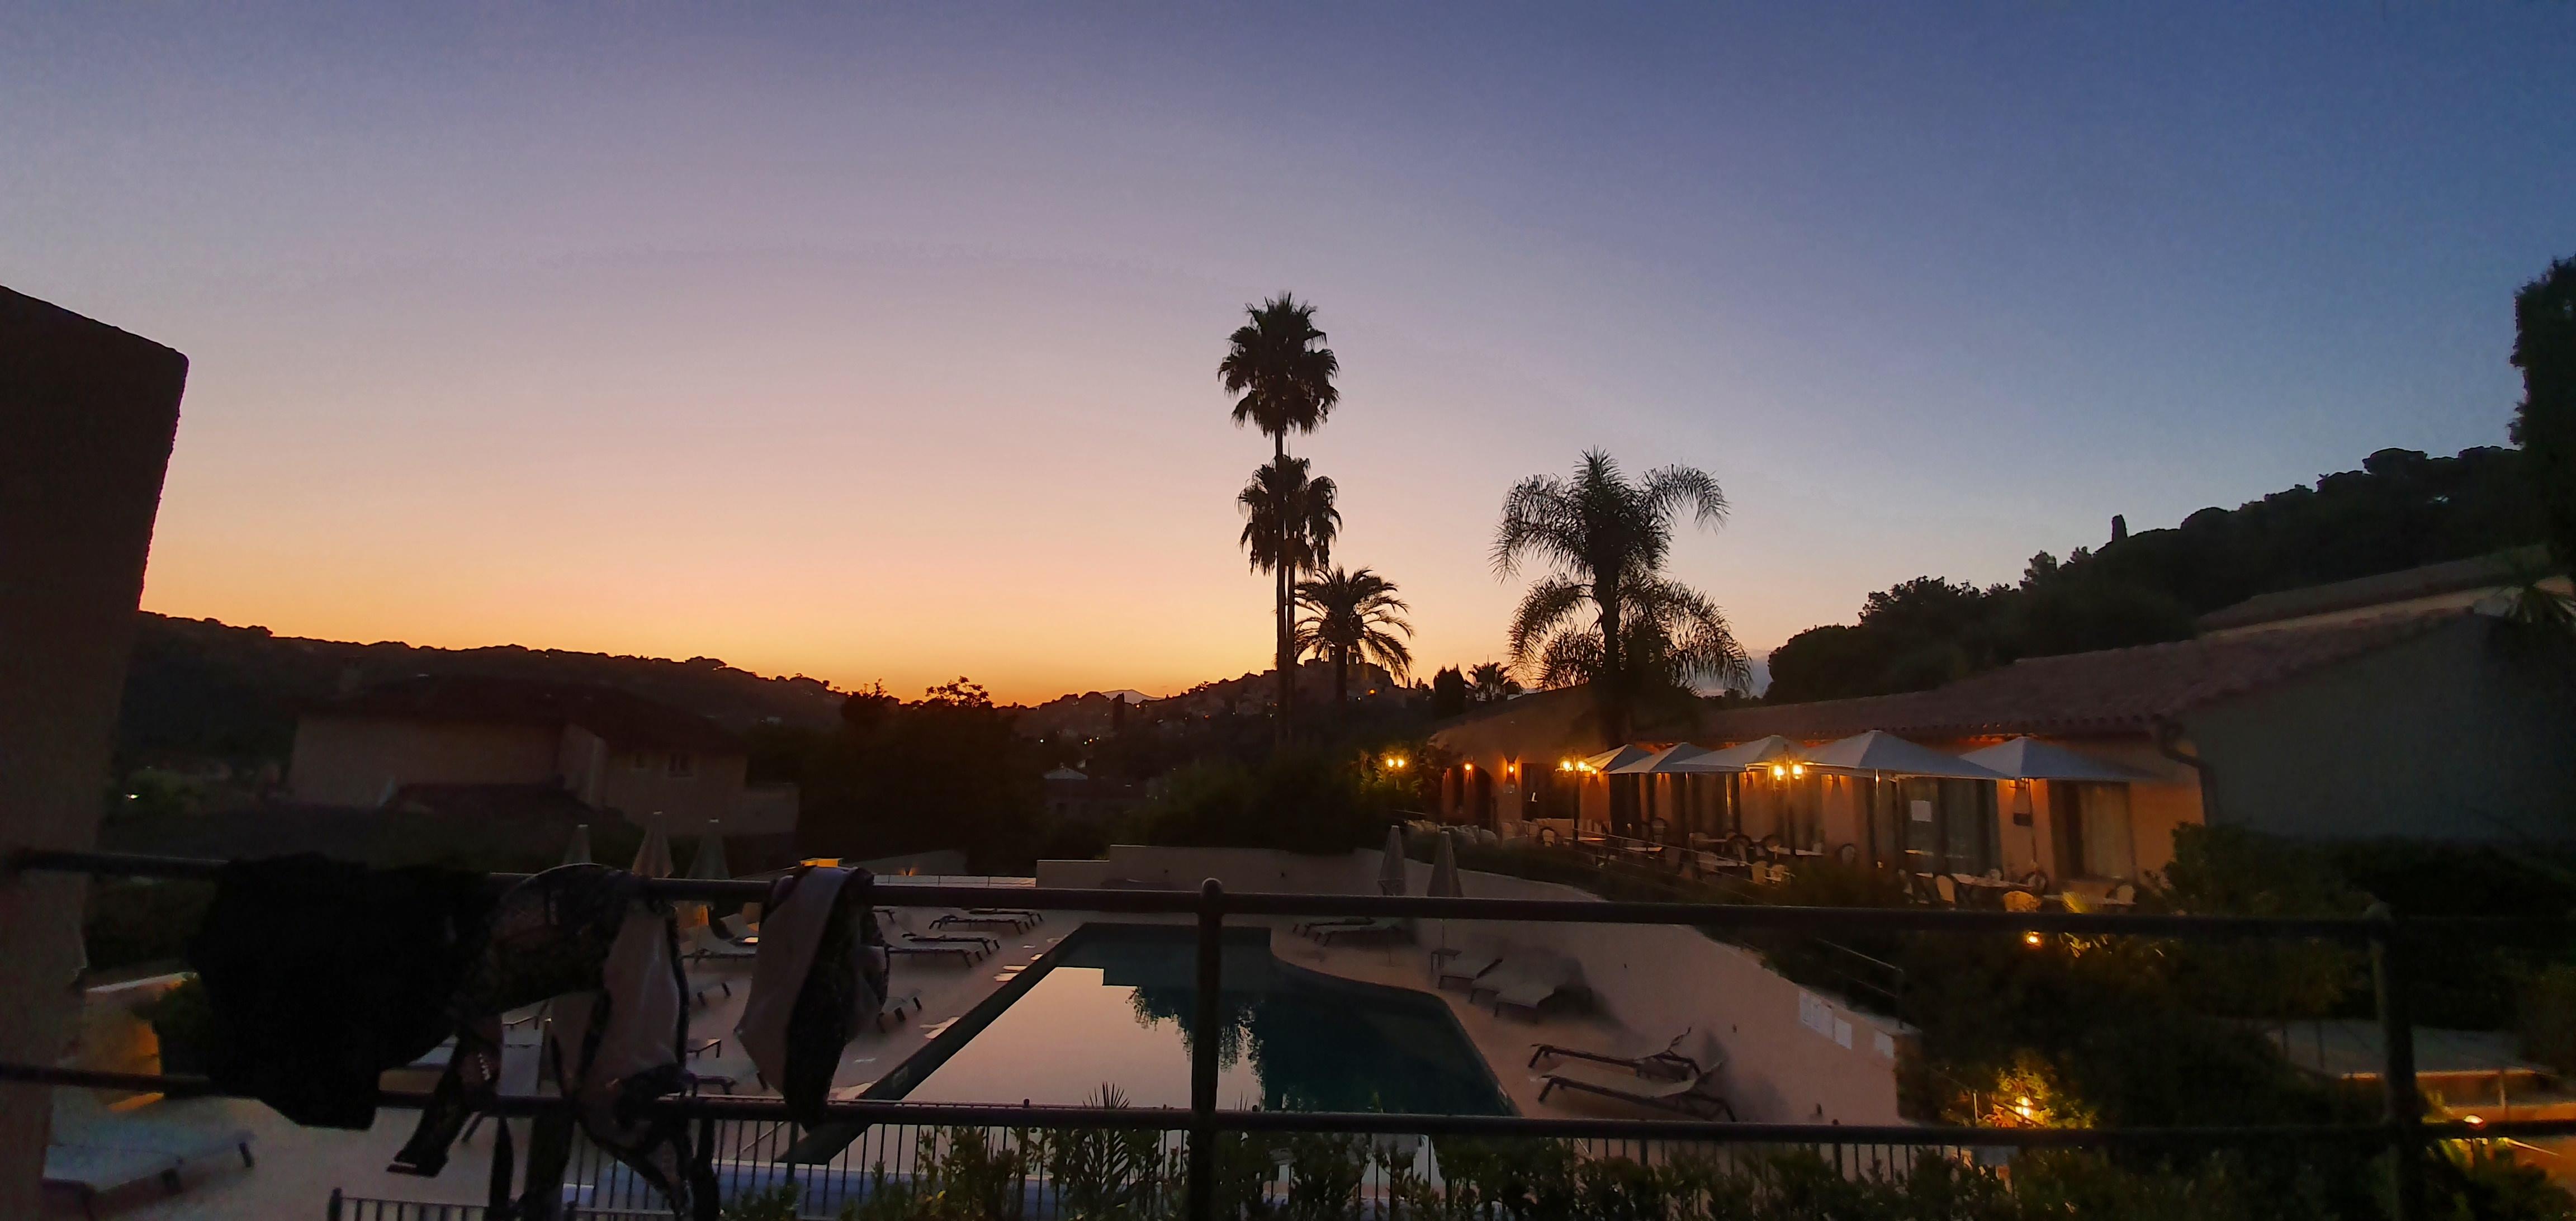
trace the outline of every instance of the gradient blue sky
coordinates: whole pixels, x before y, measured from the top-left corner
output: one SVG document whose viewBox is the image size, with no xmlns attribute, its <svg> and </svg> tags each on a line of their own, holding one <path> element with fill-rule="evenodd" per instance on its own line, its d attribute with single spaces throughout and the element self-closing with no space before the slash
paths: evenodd
<svg viewBox="0 0 2576 1221">
<path fill-rule="evenodd" d="M 2113 512 L 2142 529 L 2354 465 L 2373 448 L 2500 444 L 2519 385 L 2507 363 L 2512 289 L 2576 247 L 2576 7 L 2560 3 L 2156 6 L 2022 2 L 1956 6 L 781 6 L 11 6 L 0 10 L 0 281 L 174 345 L 195 361 L 145 605 L 300 634 L 694 655 L 905 690 L 963 672 L 1014 698 L 1129 685 L 1155 693 L 1265 665 L 1267 582 L 1244 570 L 1231 498 L 1266 446 L 1229 425 L 1212 370 L 1243 303 L 1284 287 L 1315 300 L 1346 368 L 1344 407 L 1300 449 L 1343 486 L 1343 556 L 1402 583 L 1431 664 L 1496 657 L 1515 586 L 1493 578 L 1485 552 L 1503 489 L 1600 445 L 1631 465 L 1705 465 L 1736 501 L 1728 527 L 1684 544 L 1677 571 L 1717 596 L 1754 649 L 1854 613 L 1862 593 L 1920 573 L 2008 581 L 2033 552 L 2100 542 Z"/>
</svg>

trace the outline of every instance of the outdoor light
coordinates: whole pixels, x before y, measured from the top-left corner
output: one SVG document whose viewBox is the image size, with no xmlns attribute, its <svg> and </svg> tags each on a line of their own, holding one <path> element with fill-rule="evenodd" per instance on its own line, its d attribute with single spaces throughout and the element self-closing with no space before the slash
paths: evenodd
<svg viewBox="0 0 2576 1221">
<path fill-rule="evenodd" d="M 1804 767 L 1802 763 L 1791 764 L 1790 772 L 1792 776 L 1803 777 L 1804 773 Z"/>
<path fill-rule="evenodd" d="M 2472 1114 L 2463 1117 L 2463 1121 L 2467 1124 L 2473 1126 L 2482 1126 L 2484 1122 L 2484 1117 Z"/>
<path fill-rule="evenodd" d="M 1574 766 L 1571 760 L 1560 760 L 1559 770 L 1569 772 L 1573 770 Z"/>
<path fill-rule="evenodd" d="M 1474 765 L 1471 761 L 1462 763 L 1462 770 L 1471 773 L 1474 769 Z"/>
<path fill-rule="evenodd" d="M 1786 770 L 1782 765 L 1774 764 L 1771 768 L 1771 773 L 1775 779 L 1785 777 Z"/>
<path fill-rule="evenodd" d="M 2040 945 L 2042 940 L 2041 934 L 2037 932 L 2030 932 L 2025 934 L 2025 944 L 2035 947 Z"/>
</svg>

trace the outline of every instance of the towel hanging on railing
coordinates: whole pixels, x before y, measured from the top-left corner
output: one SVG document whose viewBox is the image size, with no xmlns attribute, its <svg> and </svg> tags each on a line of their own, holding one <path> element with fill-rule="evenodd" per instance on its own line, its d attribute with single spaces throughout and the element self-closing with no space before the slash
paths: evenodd
<svg viewBox="0 0 2576 1221">
<path fill-rule="evenodd" d="M 215 896 L 185 953 L 207 996 L 212 1015 L 208 1073 L 224 1092 L 253 1095 L 300 1125 L 366 1129 L 374 1122 L 380 1073 L 418 1060 L 450 1033 L 446 1007 L 481 948 L 493 898 L 483 875 L 427 867 L 381 870 L 305 854 L 225 864 L 215 875 Z"/>
<path fill-rule="evenodd" d="M 864 1017 L 877 1013 L 888 991 L 888 967 L 871 904 L 872 875 L 864 869 L 805 866 L 776 881 L 766 904 L 750 997 L 734 1033 L 764 1078 L 776 1084 L 792 1115 L 807 1126 L 818 1126 L 842 1052 Z"/>
</svg>

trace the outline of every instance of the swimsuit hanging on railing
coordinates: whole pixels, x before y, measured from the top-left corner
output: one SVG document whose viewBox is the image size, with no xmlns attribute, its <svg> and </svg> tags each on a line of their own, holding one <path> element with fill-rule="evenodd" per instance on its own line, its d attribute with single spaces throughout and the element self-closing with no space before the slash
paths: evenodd
<svg viewBox="0 0 2576 1221">
<path fill-rule="evenodd" d="M 576 1116 L 584 1133 L 666 1195 L 679 1215 L 713 1218 L 715 1201 L 706 1167 L 690 1158 L 683 1119 L 644 1113 L 633 1104 L 681 1092 L 686 992 L 669 905 L 644 895 L 640 878 L 621 870 L 583 863 L 548 870 L 511 888 L 494 909 L 484 950 L 445 1008 L 457 1036 L 457 1049 L 413 1135 L 389 1168 L 402 1173 L 436 1175 L 465 1122 L 494 1098 L 499 1071 L 501 1015 L 539 1002 L 556 1001 L 550 1050 L 558 1087 L 574 1102 L 573 1113 L 546 1112 L 533 1123 L 525 1182 L 515 1211 L 508 1198 L 511 1163 L 506 1123 L 495 1141 L 490 1216 L 542 1221 L 560 1214 L 562 1178 Z"/>
</svg>

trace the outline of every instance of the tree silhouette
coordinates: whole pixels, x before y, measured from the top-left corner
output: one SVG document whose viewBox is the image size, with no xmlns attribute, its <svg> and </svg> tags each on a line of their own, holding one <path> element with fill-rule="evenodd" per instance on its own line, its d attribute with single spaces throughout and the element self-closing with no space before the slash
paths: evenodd
<svg viewBox="0 0 2576 1221">
<path fill-rule="evenodd" d="M 1411 626 L 1399 613 L 1410 608 L 1395 596 L 1397 587 L 1365 567 L 1350 573 L 1336 567 L 1296 586 L 1297 603 L 1305 612 L 1296 627 L 1296 643 L 1301 651 L 1325 655 L 1334 666 L 1334 701 L 1337 709 L 1347 702 L 1347 675 L 1354 658 L 1375 662 L 1399 683 L 1408 677 L 1411 658 L 1407 645 L 1393 633 L 1412 636 Z"/>
<path fill-rule="evenodd" d="M 1230 416 L 1238 426 L 1249 422 L 1274 441 L 1273 465 L 1284 468 L 1290 460 L 1285 438 L 1290 431 L 1310 432 L 1319 427 L 1338 403 L 1338 359 L 1331 349 L 1321 346 L 1327 336 L 1313 325 L 1313 306 L 1284 293 L 1246 309 L 1249 321 L 1233 332 L 1218 371 L 1224 389 L 1236 397 Z M 1279 681 L 1277 733 L 1284 740 L 1292 708 L 1295 654 L 1290 614 L 1291 590 L 1296 569 L 1281 565 L 1272 567 L 1275 579 L 1275 659 Z M 1272 542 L 1272 555 L 1292 553 L 1293 546 L 1286 532 L 1293 524 L 1292 515 L 1282 514 L 1273 522 L 1278 532 Z"/>
<path fill-rule="evenodd" d="M 1341 518 L 1336 506 L 1337 490 L 1331 478 L 1309 477 L 1307 459 L 1283 456 L 1259 468 L 1237 497 L 1246 522 L 1240 537 L 1253 570 L 1275 573 L 1283 585 L 1306 573 L 1318 571 L 1328 563 Z M 1295 669 L 1295 642 L 1293 632 L 1278 663 L 1282 686 L 1277 713 L 1278 735 L 1283 736 L 1291 712 L 1290 695 Z"/>
</svg>

